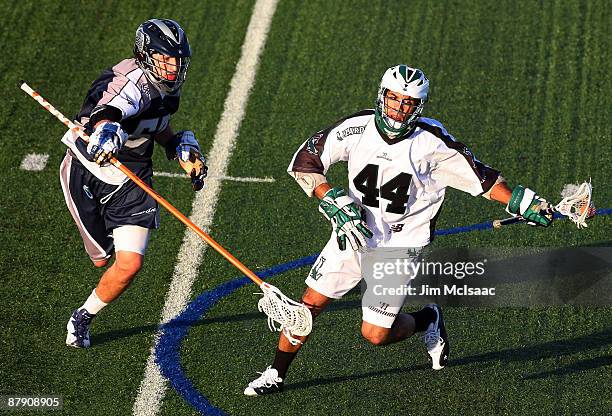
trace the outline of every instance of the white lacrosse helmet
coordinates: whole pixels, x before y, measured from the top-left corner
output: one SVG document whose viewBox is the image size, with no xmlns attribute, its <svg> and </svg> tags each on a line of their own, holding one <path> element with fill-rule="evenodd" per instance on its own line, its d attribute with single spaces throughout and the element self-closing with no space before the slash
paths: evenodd
<svg viewBox="0 0 612 416">
<path fill-rule="evenodd" d="M 429 86 L 429 81 L 421 70 L 401 64 L 390 68 L 383 75 L 377 97 L 375 109 L 375 120 L 379 129 L 392 139 L 401 137 L 412 130 L 423 110 L 424 105 L 428 98 Z"/>
</svg>

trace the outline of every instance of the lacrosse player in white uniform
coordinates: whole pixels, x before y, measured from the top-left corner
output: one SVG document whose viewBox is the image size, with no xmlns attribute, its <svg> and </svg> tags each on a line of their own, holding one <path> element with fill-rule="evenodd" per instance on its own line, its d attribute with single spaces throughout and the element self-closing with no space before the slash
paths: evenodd
<svg viewBox="0 0 612 416">
<path fill-rule="evenodd" d="M 99 283 L 82 306 L 74 311 L 67 325 L 66 345 L 84 349 L 90 346 L 89 326 L 93 318 L 101 309 L 121 295 L 141 268 L 151 229 L 158 228 L 159 216 L 157 202 L 107 161 L 114 156 L 151 187 L 153 141 L 164 146 L 169 159 L 176 159 L 191 178 L 193 190 L 201 190 L 207 170 L 199 145 L 192 131 L 182 131 L 175 134 L 170 126 L 170 116 L 178 110 L 182 85 L 185 79 L 191 55 L 191 49 L 186 35 L 177 22 L 167 19 L 153 19 L 145 22 L 137 28 L 133 58 L 123 60 L 105 71 L 94 81 L 76 118 L 90 136 L 89 144 L 69 130 L 62 140 L 69 148 L 60 168 L 60 179 L 66 203 L 82 237 L 86 252 L 96 267 L 105 267 L 114 253 L 115 261 L 103 274 Z"/>
<path fill-rule="evenodd" d="M 453 138 L 439 121 L 421 116 L 429 92 L 429 82 L 421 70 L 398 64 L 383 74 L 374 110 L 364 110 L 344 118 L 309 138 L 295 153 L 288 170 L 309 197 L 315 196 L 320 200 L 319 210 L 332 224 L 332 237 L 322 251 L 306 279 L 307 287 L 301 300 L 310 310 L 315 319 L 333 299 L 339 299 L 362 280 L 362 262 L 374 249 L 383 247 L 403 251 L 407 260 L 417 261 L 422 249 L 432 241 L 436 222 L 444 199 L 446 186 L 505 204 L 509 213 L 523 216 L 533 224 L 549 226 L 553 215 L 539 211 L 547 208 L 547 202 L 529 189 L 519 185 L 512 191 L 498 172 L 477 160 L 467 147 Z M 363 297 L 361 334 L 374 345 L 385 345 L 403 340 L 418 332 L 424 332 L 423 338 L 434 369 L 439 370 L 448 363 L 449 343 L 440 306 L 431 303 L 418 312 L 400 313 L 400 307 L 365 303 Z M 281 333 L 273 364 L 246 387 L 244 394 L 251 396 L 269 394 L 282 390 L 288 368 L 307 337 L 296 337 L 303 343 L 294 345 Z M 341 161 L 348 162 L 349 192 L 327 183 L 325 175 L 331 165 Z"/>
</svg>

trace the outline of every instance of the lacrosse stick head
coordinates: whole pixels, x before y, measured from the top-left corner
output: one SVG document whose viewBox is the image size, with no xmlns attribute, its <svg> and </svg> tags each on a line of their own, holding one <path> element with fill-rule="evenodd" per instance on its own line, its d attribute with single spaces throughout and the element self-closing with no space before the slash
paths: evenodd
<svg viewBox="0 0 612 416">
<path fill-rule="evenodd" d="M 302 336 L 306 336 L 312 331 L 312 316 L 310 310 L 303 304 L 295 302 L 286 296 L 276 287 L 264 282 L 260 286 L 264 296 L 258 301 L 258 309 L 267 315 L 268 319 L 268 325 L 271 331 L 282 331 L 290 342 L 294 345 L 302 343 L 291 335 Z"/>
<path fill-rule="evenodd" d="M 592 186 L 590 181 L 577 185 L 571 184 L 565 186 L 562 192 L 562 201 L 555 206 L 555 210 L 563 215 L 567 216 L 572 221 L 576 224 L 578 228 L 587 228 L 586 219 L 595 215 L 595 208 L 591 200 L 592 194 Z"/>
</svg>

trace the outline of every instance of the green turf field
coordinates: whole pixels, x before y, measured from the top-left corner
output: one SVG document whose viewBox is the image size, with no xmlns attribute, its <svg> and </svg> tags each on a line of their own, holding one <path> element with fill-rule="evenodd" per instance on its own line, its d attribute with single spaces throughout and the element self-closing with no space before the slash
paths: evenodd
<svg viewBox="0 0 612 416">
<path fill-rule="evenodd" d="M 523 184 L 556 201 L 564 184 L 592 178 L 597 208 L 612 208 L 610 185 L 611 136 L 611 11 L 607 1 L 468 1 L 354 2 L 282 0 L 277 7 L 227 174 L 237 177 L 274 177 L 275 183 L 223 182 L 210 234 L 256 272 L 319 252 L 329 237 L 329 225 L 285 171 L 295 150 L 309 135 L 348 114 L 373 105 L 381 75 L 387 67 L 401 62 L 422 68 L 431 81 L 431 98 L 423 115 L 440 120 L 457 139 L 469 145 L 479 159 L 501 170 L 511 185 Z M 0 332 L 0 395 L 63 395 L 65 415 L 126 415 L 132 412 L 184 234 L 184 226 L 162 211 L 162 227 L 152 236 L 144 268 L 124 296 L 100 313 L 92 328 L 92 349 L 79 351 L 64 346 L 65 326 L 72 310 L 84 302 L 101 275 L 91 266 L 63 199 L 57 170 L 65 150 L 60 140 L 65 128 L 16 87 L 19 79 L 25 79 L 68 116 L 76 113 L 90 84 L 103 69 L 130 55 L 135 27 L 152 16 L 176 19 L 187 31 L 194 54 L 174 127 L 195 130 L 206 152 L 211 144 L 239 57 L 255 0 L 155 2 L 16 2 L 0 1 L 4 16 L 0 36 L 4 56 L 0 63 L 0 173 Z M 192 323 L 179 348 L 181 365 L 194 390 L 228 414 L 322 414 L 612 415 L 612 307 L 446 308 L 445 313 L 452 347 L 450 367 L 435 373 L 429 369 L 422 344 L 416 338 L 384 348 L 373 347 L 358 335 L 361 320 L 358 294 L 350 294 L 318 319 L 312 338 L 295 361 L 284 394 L 252 399 L 241 394 L 247 382 L 271 363 L 277 336 L 267 331 L 264 316 L 256 312 L 255 286 L 247 286 L 220 300 L 203 318 Z M 437 238 L 435 247 L 611 246 L 611 218 L 604 214 L 593 219 L 588 228 L 580 231 L 568 221 L 557 221 L 549 230 L 518 225 L 498 231 L 480 231 Z M 439 229 L 468 225 L 506 216 L 501 205 L 450 190 L 438 223 Z M 211 249 L 206 251 L 191 293 L 193 299 L 240 274 Z M 155 179 L 156 190 L 188 215 L 193 197 L 188 181 L 162 177 Z M 184 393 L 169 386 L 157 415 L 190 415 L 199 413 Z M 293 298 L 300 298 L 307 266 L 274 277 L 271 281 Z M 29 153 L 49 154 L 46 168 L 36 173 L 18 168 Z M 157 148 L 154 161 L 158 171 L 180 172 Z M 345 168 L 337 165 L 329 175 L 330 182 L 346 186 Z"/>
</svg>

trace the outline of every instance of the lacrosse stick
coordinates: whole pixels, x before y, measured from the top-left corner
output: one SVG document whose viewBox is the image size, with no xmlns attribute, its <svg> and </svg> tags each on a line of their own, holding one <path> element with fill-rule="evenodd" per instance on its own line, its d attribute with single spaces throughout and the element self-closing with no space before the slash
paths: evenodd
<svg viewBox="0 0 612 416">
<path fill-rule="evenodd" d="M 591 199 L 592 195 L 592 186 L 590 181 L 582 183 L 578 186 L 574 185 L 566 185 L 562 193 L 563 199 L 555 206 L 548 209 L 550 213 L 557 213 L 567 217 L 576 224 L 579 229 L 587 227 L 586 219 L 593 217 L 595 214 L 595 209 Z M 519 222 L 527 221 L 523 216 L 517 216 L 505 219 L 493 221 L 493 227 L 498 228 Z"/>
<path fill-rule="evenodd" d="M 261 288 L 263 297 L 258 301 L 258 309 L 266 314 L 268 318 L 268 325 L 271 330 L 282 331 L 293 345 L 301 342 L 291 335 L 302 336 L 308 335 L 312 328 L 312 316 L 309 310 L 305 305 L 295 302 L 286 296 L 277 288 L 263 281 L 255 274 L 212 238 L 145 183 L 129 169 L 113 156 L 109 162 L 122 172 L 184 224 L 193 231 L 218 252 L 228 261 Z M 83 128 L 77 125 L 56 109 L 37 92 L 28 86 L 25 82 L 21 81 L 19 85 L 21 89 L 29 95 L 64 124 L 74 133 L 81 137 L 84 141 L 89 142 L 89 136 L 84 132 Z"/>
</svg>

